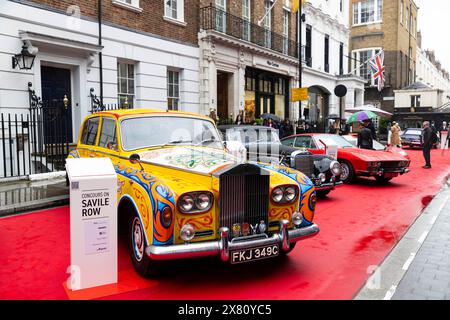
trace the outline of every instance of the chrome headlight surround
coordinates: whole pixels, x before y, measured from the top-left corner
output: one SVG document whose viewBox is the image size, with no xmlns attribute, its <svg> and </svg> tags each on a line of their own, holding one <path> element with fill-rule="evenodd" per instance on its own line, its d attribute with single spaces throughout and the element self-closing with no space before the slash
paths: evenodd
<svg viewBox="0 0 450 320">
<path fill-rule="evenodd" d="M 181 195 L 178 200 L 177 208 L 181 213 L 186 214 L 202 213 L 206 212 L 210 210 L 213 204 L 214 198 L 212 193 L 208 191 L 200 191 L 196 192 L 189 192 Z"/>
<path fill-rule="evenodd" d="M 338 161 L 332 161 L 330 164 L 330 169 L 333 175 L 336 176 L 340 176 L 342 174 L 342 170 L 341 165 Z"/>
<path fill-rule="evenodd" d="M 310 196 L 308 202 L 309 208 L 311 211 L 315 211 L 316 206 L 317 202 L 317 199 L 316 192 L 313 192 Z"/>
<path fill-rule="evenodd" d="M 180 237 L 183 241 L 188 242 L 192 240 L 195 236 L 195 228 L 190 224 L 184 224 L 180 230 Z"/>
<path fill-rule="evenodd" d="M 297 199 L 299 194 L 299 190 L 298 186 L 294 185 L 285 185 L 283 186 L 278 186 L 273 189 L 271 193 L 271 200 L 274 204 L 278 205 L 283 204 L 289 204 L 293 203 Z"/>
</svg>

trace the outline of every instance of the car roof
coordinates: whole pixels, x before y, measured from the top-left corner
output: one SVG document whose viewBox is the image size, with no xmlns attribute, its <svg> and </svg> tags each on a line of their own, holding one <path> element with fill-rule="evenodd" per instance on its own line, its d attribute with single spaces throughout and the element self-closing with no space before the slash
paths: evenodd
<svg viewBox="0 0 450 320">
<path fill-rule="evenodd" d="M 147 115 L 152 116 L 152 115 L 156 116 L 160 115 L 169 116 L 189 116 L 203 119 L 211 121 L 213 120 L 211 118 L 194 113 L 179 111 L 168 110 L 154 109 L 118 109 L 120 110 L 115 110 L 101 111 L 93 114 L 99 116 L 113 116 L 118 119 L 120 118 L 132 116 L 143 116 Z"/>
<path fill-rule="evenodd" d="M 221 130 L 228 129 L 237 129 L 241 130 L 256 129 L 277 130 L 274 128 L 265 126 L 253 125 L 220 125 L 217 127 Z"/>
</svg>

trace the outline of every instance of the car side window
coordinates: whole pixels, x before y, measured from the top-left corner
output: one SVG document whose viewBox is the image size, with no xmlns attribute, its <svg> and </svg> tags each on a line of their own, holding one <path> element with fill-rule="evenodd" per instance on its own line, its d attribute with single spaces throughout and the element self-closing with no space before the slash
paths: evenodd
<svg viewBox="0 0 450 320">
<path fill-rule="evenodd" d="M 117 122 L 113 119 L 104 117 L 102 121 L 102 127 L 100 133 L 99 143 L 99 147 L 100 147 L 116 151 L 118 151 L 117 144 L 116 123 Z"/>
<path fill-rule="evenodd" d="M 312 143 L 312 138 L 308 136 L 300 136 L 296 138 L 295 144 L 294 146 L 298 148 L 305 148 L 309 149 L 314 148 L 314 145 Z"/>
<path fill-rule="evenodd" d="M 282 144 L 288 146 L 293 147 L 294 145 L 295 138 L 294 137 L 292 138 L 286 139 L 282 141 Z"/>
<path fill-rule="evenodd" d="M 99 117 L 88 119 L 85 123 L 81 140 L 81 143 L 87 145 L 95 145 L 99 124 Z"/>
</svg>

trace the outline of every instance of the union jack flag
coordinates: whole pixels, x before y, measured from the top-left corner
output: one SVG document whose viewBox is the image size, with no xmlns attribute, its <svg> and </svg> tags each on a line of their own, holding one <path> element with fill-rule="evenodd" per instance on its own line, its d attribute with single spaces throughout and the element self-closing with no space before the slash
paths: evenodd
<svg viewBox="0 0 450 320">
<path fill-rule="evenodd" d="M 375 80 L 377 80 L 378 91 L 382 91 L 385 85 L 385 76 L 384 55 L 384 51 L 381 51 L 379 54 L 374 57 L 369 61 L 369 65 L 371 69 L 373 78 Z"/>
</svg>

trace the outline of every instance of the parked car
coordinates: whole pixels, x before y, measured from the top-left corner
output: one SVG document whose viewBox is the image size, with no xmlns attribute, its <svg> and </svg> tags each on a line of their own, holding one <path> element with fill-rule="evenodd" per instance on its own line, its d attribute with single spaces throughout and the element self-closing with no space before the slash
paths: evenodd
<svg viewBox="0 0 450 320">
<path fill-rule="evenodd" d="M 400 155 L 404 157 L 409 160 L 410 160 L 410 158 L 407 152 L 400 148 L 395 147 L 391 146 L 390 147 L 386 146 L 375 140 L 373 140 L 373 146 L 374 150 L 379 151 L 385 151 Z M 356 134 L 351 134 L 347 135 L 341 136 L 349 142 L 355 147 L 357 147 L 357 139 L 358 139 Z"/>
<path fill-rule="evenodd" d="M 408 146 L 411 148 L 422 148 L 423 146 L 421 141 L 421 137 L 423 130 L 422 128 L 409 128 L 404 131 L 404 133 L 399 137 L 401 137 L 401 141 L 403 146 Z M 439 145 L 439 136 L 437 140 L 438 141 L 434 144 L 433 148 L 437 148 Z"/>
<path fill-rule="evenodd" d="M 157 275 L 159 260 L 168 260 L 219 255 L 222 260 L 235 264 L 272 257 L 290 252 L 298 241 L 313 236 L 319 232 L 319 227 L 313 221 L 316 202 L 316 194 L 312 181 L 302 173 L 286 167 L 249 163 L 238 163 L 235 157 L 227 153 L 214 122 L 209 118 L 188 113 L 137 109 L 100 112 L 87 117 L 82 124 L 77 148 L 70 153 L 69 158 L 106 157 L 111 159 L 118 176 L 118 207 L 119 225 L 126 226 L 131 259 L 136 271 L 143 276 Z"/>
<path fill-rule="evenodd" d="M 259 162 L 279 164 L 285 165 L 302 172 L 310 178 L 314 183 L 318 197 L 324 197 L 331 192 L 334 188 L 343 184 L 340 178 L 341 172 L 340 164 L 331 157 L 324 155 L 314 155 L 305 148 L 299 150 L 291 145 L 285 145 L 281 143 L 277 130 L 271 127 L 243 125 L 224 125 L 219 127 L 227 143 L 230 141 L 236 141 L 242 143 L 247 150 L 247 159 Z"/>
<path fill-rule="evenodd" d="M 409 172 L 410 161 L 401 155 L 385 151 L 381 151 L 362 149 L 357 148 L 341 136 L 329 134 L 303 134 L 283 139 L 282 143 L 290 143 L 293 138 L 295 141 L 295 145 L 301 147 L 306 148 L 314 154 L 326 154 L 326 145 L 337 145 L 338 149 L 338 161 L 341 163 L 342 171 L 341 179 L 346 183 L 352 183 L 357 176 L 366 176 L 375 177 L 378 182 L 387 182 L 398 176 Z"/>
</svg>

